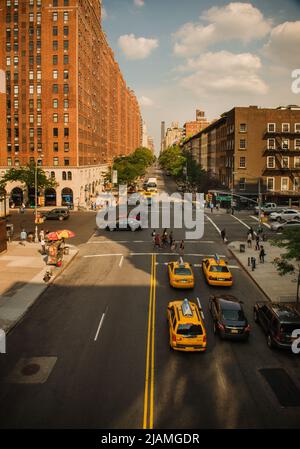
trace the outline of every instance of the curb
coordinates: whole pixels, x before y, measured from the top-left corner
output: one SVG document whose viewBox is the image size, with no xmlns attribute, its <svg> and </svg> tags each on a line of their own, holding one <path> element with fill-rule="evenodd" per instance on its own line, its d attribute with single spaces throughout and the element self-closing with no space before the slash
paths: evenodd
<svg viewBox="0 0 300 449">
<path fill-rule="evenodd" d="M 35 304 L 37 300 L 41 297 L 52 283 L 62 274 L 74 259 L 75 259 L 79 252 L 79 249 L 76 249 L 76 252 L 61 269 L 57 274 L 57 275 L 52 278 L 49 282 L 44 284 L 44 288 L 42 290 L 34 300 L 34 302 L 22 313 L 18 319 L 17 319 L 10 325 L 5 330 L 5 334 L 8 335 L 23 319 L 29 311 Z"/>
<path fill-rule="evenodd" d="M 269 302 L 272 302 L 272 300 L 262 288 L 258 282 L 256 280 L 251 274 L 240 261 L 232 250 L 228 247 L 228 250 L 235 259 L 239 265 L 243 270 L 250 278 L 255 284 L 263 294 Z"/>
</svg>

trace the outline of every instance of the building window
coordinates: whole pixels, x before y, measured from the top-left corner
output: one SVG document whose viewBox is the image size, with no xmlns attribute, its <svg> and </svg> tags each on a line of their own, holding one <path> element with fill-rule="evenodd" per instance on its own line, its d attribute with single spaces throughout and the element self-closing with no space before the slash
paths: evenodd
<svg viewBox="0 0 300 449">
<path fill-rule="evenodd" d="M 9 158 L 7 158 L 7 165 L 10 166 L 12 165 L 12 160 L 9 156 Z"/>
<path fill-rule="evenodd" d="M 299 156 L 295 156 L 297 157 L 294 157 L 294 168 L 300 168 L 300 158 Z"/>
<path fill-rule="evenodd" d="M 68 94 L 69 92 L 69 85 L 68 84 L 64 84 L 63 88 L 64 90 L 64 94 Z"/>
<path fill-rule="evenodd" d="M 35 115 L 31 114 L 29 116 L 29 123 L 32 124 L 34 123 L 34 116 Z"/>
<path fill-rule="evenodd" d="M 240 133 L 244 133 L 247 132 L 247 124 L 245 123 L 241 123 L 240 126 Z"/>
<path fill-rule="evenodd" d="M 64 109 L 68 109 L 69 107 L 69 100 L 68 99 L 64 99 Z"/>
<path fill-rule="evenodd" d="M 68 11 L 64 11 L 63 16 L 64 22 L 67 22 L 69 19 L 69 15 Z"/>
<path fill-rule="evenodd" d="M 68 171 L 68 180 L 71 181 L 72 179 L 72 172 Z"/>
<path fill-rule="evenodd" d="M 276 124 L 274 123 L 268 123 L 267 128 L 268 126 L 268 132 L 276 132 Z"/>
<path fill-rule="evenodd" d="M 70 162 L 68 158 L 64 158 L 64 166 L 69 166 L 70 165 L 69 161 Z"/>
<path fill-rule="evenodd" d="M 58 56 L 57 55 L 53 55 L 52 59 L 53 65 L 57 65 L 58 63 Z"/>
<path fill-rule="evenodd" d="M 58 137 L 58 128 L 53 128 L 53 137 Z"/>
<path fill-rule="evenodd" d="M 55 113 L 53 115 L 53 121 L 54 123 L 58 123 L 58 115 L 59 114 Z"/>
<path fill-rule="evenodd" d="M 31 70 L 29 72 L 29 80 L 34 80 L 34 72 L 35 71 Z"/>
<path fill-rule="evenodd" d="M 69 123 L 69 114 L 64 114 L 64 122 L 65 124 Z"/>
<path fill-rule="evenodd" d="M 41 70 L 38 70 L 37 73 L 37 80 L 40 81 L 42 77 L 42 73 Z"/>
<path fill-rule="evenodd" d="M 58 12 L 53 12 L 52 15 L 52 19 L 55 23 L 58 19 Z"/>
<path fill-rule="evenodd" d="M 239 183 L 239 190 L 243 190 L 244 191 L 246 187 L 246 179 L 244 178 L 240 178 Z"/>
<path fill-rule="evenodd" d="M 269 138 L 267 141 L 267 148 L 270 149 L 275 149 L 275 139 L 273 138 Z"/>
<path fill-rule="evenodd" d="M 68 80 L 69 78 L 69 71 L 68 70 L 64 70 L 64 80 Z"/>
<path fill-rule="evenodd" d="M 42 102 L 41 98 L 37 98 L 37 111 L 41 111 L 42 106 Z"/>
<path fill-rule="evenodd" d="M 65 152 L 69 152 L 69 142 L 64 142 L 64 150 Z"/>
<path fill-rule="evenodd" d="M 30 128 L 29 131 L 29 135 L 30 139 L 33 139 L 34 137 L 34 128 Z"/>
<path fill-rule="evenodd" d="M 58 70 L 53 70 L 53 79 L 58 79 Z"/>
<path fill-rule="evenodd" d="M 69 48 L 69 41 L 68 40 L 64 40 L 63 45 L 64 50 L 68 50 Z"/>
<path fill-rule="evenodd" d="M 41 126 L 42 120 L 42 116 L 39 112 L 39 114 L 37 114 L 37 125 L 40 126 Z"/>
<path fill-rule="evenodd" d="M 288 123 L 282 123 L 282 132 L 290 132 L 290 124 Z"/>
<path fill-rule="evenodd" d="M 53 36 L 57 36 L 58 34 L 58 27 L 57 26 L 53 26 L 53 30 L 52 34 Z"/>
<path fill-rule="evenodd" d="M 270 191 L 274 191 L 275 185 L 275 178 L 271 177 L 272 178 L 268 177 L 267 180 L 267 190 Z"/>
<path fill-rule="evenodd" d="M 57 109 L 58 107 L 58 100 L 57 99 L 53 99 L 53 108 Z"/>
<path fill-rule="evenodd" d="M 52 92 L 54 93 L 58 93 L 58 84 L 53 84 Z"/>
<path fill-rule="evenodd" d="M 300 189 L 300 179 L 299 177 L 295 177 L 294 180 L 293 187 L 294 191 L 299 191 Z"/>
<path fill-rule="evenodd" d="M 66 180 L 67 179 L 67 175 L 65 171 L 63 171 L 62 174 L 62 180 Z"/>
<path fill-rule="evenodd" d="M 244 139 L 240 139 L 240 145 L 239 147 L 241 150 L 246 149 L 246 140 Z"/>
<path fill-rule="evenodd" d="M 58 51 L 58 41 L 54 40 L 56 41 L 53 41 L 53 51 Z"/>
<path fill-rule="evenodd" d="M 63 59 L 64 63 L 64 65 L 70 64 L 69 63 L 69 56 L 68 55 L 64 55 Z"/>
<path fill-rule="evenodd" d="M 69 128 L 64 128 L 64 137 L 69 137 Z"/>
<path fill-rule="evenodd" d="M 53 164 L 54 166 L 58 166 L 59 164 L 59 158 L 58 157 L 54 157 L 53 160 Z"/>
<path fill-rule="evenodd" d="M 64 36 L 68 36 L 69 34 L 69 27 L 68 26 L 64 26 L 63 28 L 63 32 Z"/>
<path fill-rule="evenodd" d="M 295 150 L 299 150 L 300 148 L 300 139 L 295 139 L 294 142 L 294 148 Z"/>
<path fill-rule="evenodd" d="M 37 87 L 37 94 L 40 95 L 42 90 L 41 84 L 38 84 Z"/>
<path fill-rule="evenodd" d="M 36 58 L 36 62 L 37 66 L 40 66 L 41 64 L 41 55 L 39 54 L 37 54 Z"/>
<path fill-rule="evenodd" d="M 283 156 L 281 160 L 281 167 L 284 168 L 289 168 L 289 157 L 287 156 Z"/>
<path fill-rule="evenodd" d="M 69 6 L 69 0 L 64 0 L 64 6 Z"/>
<path fill-rule="evenodd" d="M 284 149 L 288 150 L 289 148 L 289 139 L 282 139 L 282 149 Z"/>
<path fill-rule="evenodd" d="M 53 150 L 54 152 L 58 152 L 59 148 L 58 146 L 58 142 L 54 142 L 53 145 Z"/>
<path fill-rule="evenodd" d="M 11 65 L 11 60 L 10 56 L 7 56 L 6 59 L 6 65 L 9 66 Z"/>
<path fill-rule="evenodd" d="M 55 179 L 55 172 L 53 171 L 51 171 L 50 176 L 52 179 Z"/>
<path fill-rule="evenodd" d="M 29 94 L 32 95 L 34 94 L 34 85 L 29 85 Z"/>
<path fill-rule="evenodd" d="M 296 133 L 300 133 L 300 123 L 295 123 L 294 128 L 294 129 Z"/>
<path fill-rule="evenodd" d="M 289 178 L 287 177 L 282 177 L 281 180 L 281 191 L 288 191 L 289 189 Z"/>
<path fill-rule="evenodd" d="M 268 156 L 267 159 L 267 168 L 275 168 L 275 157 L 273 156 Z"/>
<path fill-rule="evenodd" d="M 246 168 L 246 157 L 242 156 L 241 158 L 240 156 L 239 164 L 239 168 Z"/>
</svg>

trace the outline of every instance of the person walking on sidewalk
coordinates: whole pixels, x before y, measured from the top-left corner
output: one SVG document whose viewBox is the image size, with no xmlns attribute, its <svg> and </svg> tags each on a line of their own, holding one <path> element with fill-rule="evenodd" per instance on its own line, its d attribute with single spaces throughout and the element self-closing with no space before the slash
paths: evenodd
<svg viewBox="0 0 300 449">
<path fill-rule="evenodd" d="M 222 229 L 221 233 L 221 237 L 224 243 L 225 243 L 226 237 L 226 232 L 225 228 L 223 229 Z"/>
<path fill-rule="evenodd" d="M 43 228 L 42 228 L 39 234 L 40 241 L 44 240 L 45 238 L 45 233 Z"/>
<path fill-rule="evenodd" d="M 213 213 L 214 207 L 214 205 L 211 201 L 210 206 L 211 213 Z"/>
<path fill-rule="evenodd" d="M 40 243 L 41 243 L 42 255 L 45 255 L 46 253 L 46 243 L 44 238 L 41 238 Z"/>
<path fill-rule="evenodd" d="M 258 235 L 256 235 L 256 241 L 255 250 L 258 251 L 259 251 L 260 247 L 260 236 Z"/>
<path fill-rule="evenodd" d="M 259 258 L 261 263 L 264 263 L 264 259 L 266 255 L 263 245 L 262 247 L 261 245 L 260 249 Z"/>
<path fill-rule="evenodd" d="M 249 229 L 249 232 L 251 235 L 252 240 L 254 240 L 254 231 L 252 225 Z"/>
<path fill-rule="evenodd" d="M 157 234 L 155 235 L 154 248 L 157 248 L 157 246 L 160 250 L 161 246 L 161 238 L 159 234 Z"/>
<path fill-rule="evenodd" d="M 173 242 L 173 231 L 170 231 L 169 237 L 169 241 L 170 247 L 171 249 Z"/>
<path fill-rule="evenodd" d="M 22 229 L 21 233 L 20 234 L 20 244 L 25 245 L 25 243 L 27 239 L 27 231 L 26 233 L 25 229 Z"/>
<path fill-rule="evenodd" d="M 252 237 L 251 232 L 249 229 L 247 236 L 247 240 L 248 248 L 252 248 Z"/>
<path fill-rule="evenodd" d="M 184 254 L 184 240 L 181 240 L 179 248 L 179 255 L 181 258 Z"/>
<path fill-rule="evenodd" d="M 162 246 L 165 246 L 163 247 L 167 246 L 168 242 L 168 236 L 167 229 L 165 228 L 162 234 L 161 241 L 162 239 Z"/>
<path fill-rule="evenodd" d="M 154 245 L 155 243 L 155 239 L 156 233 L 155 228 L 151 234 L 153 243 Z"/>
</svg>

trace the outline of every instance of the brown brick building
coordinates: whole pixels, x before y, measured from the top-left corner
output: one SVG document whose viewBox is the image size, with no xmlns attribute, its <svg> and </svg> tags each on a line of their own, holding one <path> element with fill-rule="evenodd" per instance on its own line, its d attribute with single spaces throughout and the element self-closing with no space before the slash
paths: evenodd
<svg viewBox="0 0 300 449">
<path fill-rule="evenodd" d="M 185 123 L 183 127 L 183 137 L 186 138 L 193 136 L 201 131 L 210 124 L 209 123 L 209 122 L 205 116 L 205 112 L 200 110 L 196 110 L 196 120 L 194 121 L 190 121 Z"/>
<path fill-rule="evenodd" d="M 101 2 L 97 0 L 1 0 L 0 17 L 0 67 L 6 74 L 6 94 L 0 93 L 0 115 L 6 119 L 0 121 L 0 177 L 8 167 L 23 165 L 32 160 L 42 165 L 50 176 L 55 177 L 60 186 L 54 191 L 44 192 L 46 204 L 60 204 L 71 199 L 75 205 L 85 205 L 101 188 L 103 173 L 114 156 L 131 153 L 141 142 L 141 119 L 139 106 L 133 91 L 127 87 L 101 26 Z M 15 187 L 13 194 L 16 202 L 23 195 L 18 186 L 8 186 L 8 194 Z"/>
<path fill-rule="evenodd" d="M 225 189 L 233 189 L 238 194 L 243 196 L 256 197 L 258 192 L 258 183 L 260 182 L 264 198 L 287 203 L 289 200 L 297 202 L 300 198 L 300 107 L 291 105 L 286 107 L 270 108 L 260 108 L 256 106 L 242 107 L 236 107 L 224 114 L 205 129 L 185 143 L 185 148 L 197 155 L 197 159 L 202 166 L 221 181 Z"/>
</svg>

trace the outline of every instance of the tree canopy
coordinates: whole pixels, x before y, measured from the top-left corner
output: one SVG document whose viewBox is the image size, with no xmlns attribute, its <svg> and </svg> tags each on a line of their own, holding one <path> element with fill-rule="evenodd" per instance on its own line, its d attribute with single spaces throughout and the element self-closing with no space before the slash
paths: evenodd
<svg viewBox="0 0 300 449">
<path fill-rule="evenodd" d="M 134 182 L 138 177 L 143 176 L 146 172 L 147 167 L 151 166 L 155 162 L 155 157 L 152 153 L 148 148 L 141 147 L 137 148 L 131 155 L 115 158 L 113 165 L 113 169 L 118 171 L 118 184 L 130 184 Z"/>
<path fill-rule="evenodd" d="M 296 227 L 294 228 L 284 229 L 281 235 L 277 238 L 271 241 L 272 245 L 285 249 L 287 251 L 279 257 L 275 259 L 274 262 L 280 275 L 284 275 L 286 274 L 295 272 L 298 265 L 298 271 L 300 268 L 300 228 Z"/>
<path fill-rule="evenodd" d="M 0 188 L 4 188 L 8 182 L 13 182 L 17 181 L 24 185 L 28 189 L 35 187 L 35 172 L 36 168 L 34 162 L 23 167 L 13 168 L 9 169 L 5 174 L 0 181 Z M 54 178 L 48 178 L 45 172 L 42 168 L 38 166 L 37 169 L 37 183 L 38 189 L 54 188 L 58 185 Z"/>
</svg>

